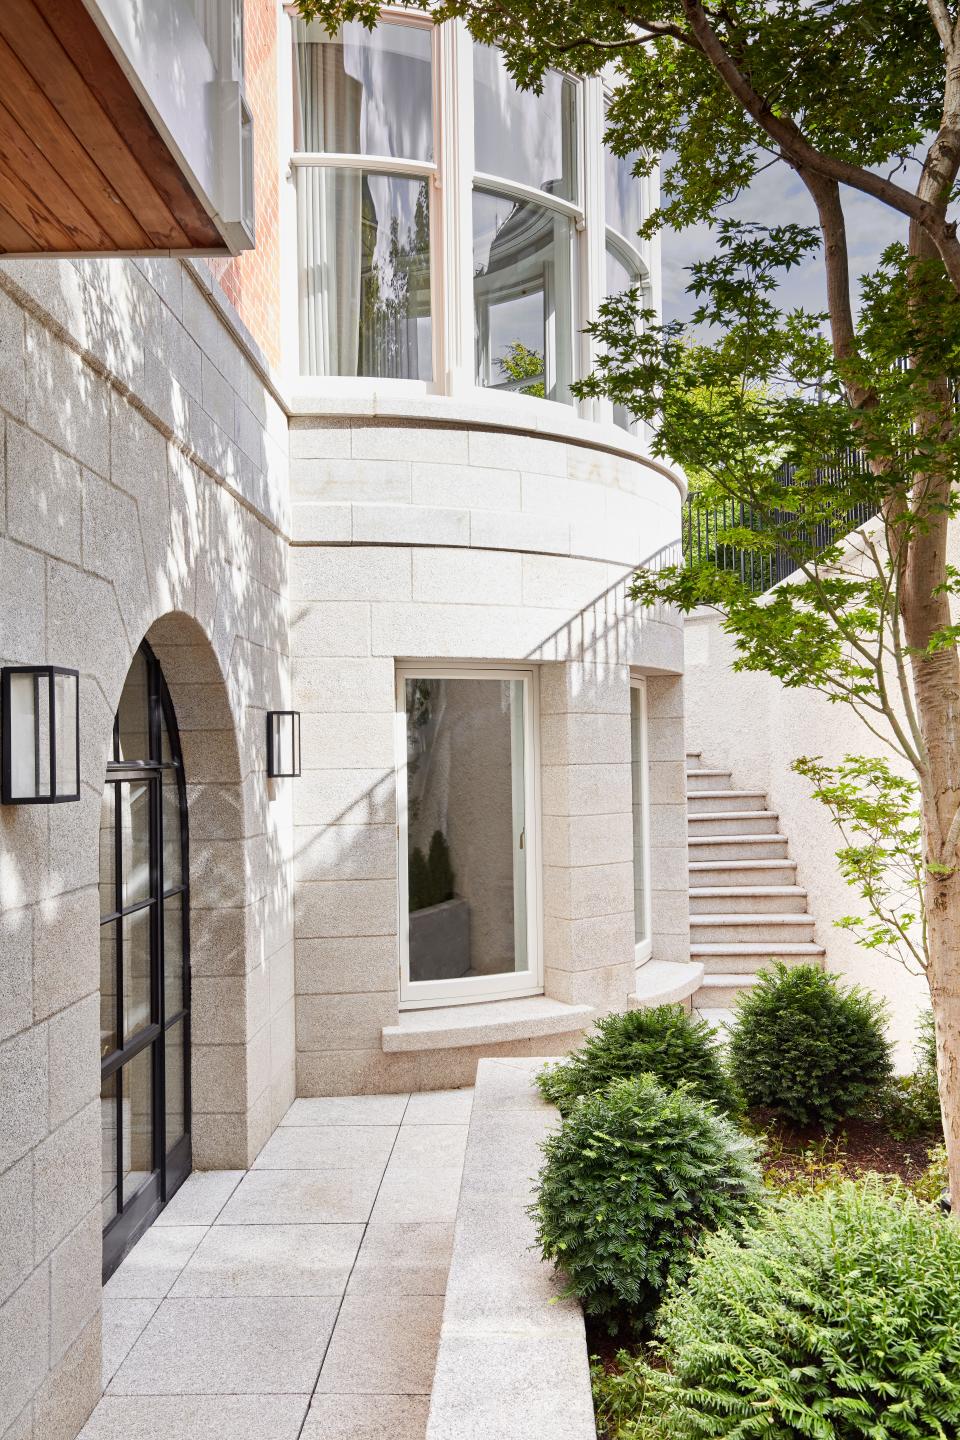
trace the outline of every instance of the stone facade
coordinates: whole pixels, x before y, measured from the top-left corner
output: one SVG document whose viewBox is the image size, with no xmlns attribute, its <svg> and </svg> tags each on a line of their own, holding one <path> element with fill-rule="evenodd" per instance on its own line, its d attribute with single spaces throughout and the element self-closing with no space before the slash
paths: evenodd
<svg viewBox="0 0 960 1440">
<path fill-rule="evenodd" d="M 0 1437 L 4 1440 L 73 1440 L 100 1392 L 100 1190 L 98 856 L 100 801 L 113 714 L 136 648 L 147 638 L 165 674 L 180 730 L 189 808 L 192 939 L 192 1131 L 195 1168 L 249 1166 L 295 1096 L 468 1084 L 480 1057 L 562 1051 L 593 1014 L 628 1004 L 633 972 L 629 687 L 631 672 L 648 675 L 655 958 L 684 959 L 681 632 L 674 616 L 638 613 L 625 591 L 635 561 L 668 554 L 679 527 L 679 491 L 668 473 L 615 444 L 591 447 L 565 412 L 552 435 L 492 427 L 453 407 L 439 424 L 432 405 L 417 417 L 290 413 L 269 363 L 212 277 L 199 263 L 41 261 L 0 266 L 0 476 L 0 663 L 59 663 L 80 670 L 82 798 L 77 805 L 0 808 L 0 1204 L 5 1262 L 0 1267 Z M 416 659 L 521 664 L 536 671 L 538 774 L 544 997 L 472 1010 L 456 1036 L 399 1037 L 395 666 Z M 304 773 L 298 781 L 264 779 L 265 710 L 292 705 L 302 712 Z"/>
<path fill-rule="evenodd" d="M 0 664 L 57 663 L 80 670 L 81 801 L 73 805 L 0 807 L 0 1298 L 0 1434 L 7 1440 L 73 1440 L 100 1393 L 100 1187 L 98 861 L 101 794 L 114 711 L 136 648 L 145 636 L 154 647 L 170 687 L 182 736 L 191 827 L 194 1164 L 200 1167 L 249 1165 L 294 1096 L 294 1022 L 289 789 L 263 785 L 264 711 L 288 696 L 286 596 L 286 418 L 265 384 L 253 344 L 240 348 L 194 270 L 173 262 L 40 262 L 5 263 L 0 270 L 0 399 L 4 464 L 0 521 Z"/>
</svg>

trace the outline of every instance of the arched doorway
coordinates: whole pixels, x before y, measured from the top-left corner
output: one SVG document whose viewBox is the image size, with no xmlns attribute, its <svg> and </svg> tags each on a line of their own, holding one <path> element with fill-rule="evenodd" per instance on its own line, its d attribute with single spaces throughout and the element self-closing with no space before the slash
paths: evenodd
<svg viewBox="0 0 960 1440">
<path fill-rule="evenodd" d="M 146 641 L 139 648 L 124 685 L 115 719 L 104 786 L 100 828 L 101 1098 L 103 1125 L 103 1273 L 106 1280 L 191 1170 L 189 1034 L 189 883 L 186 791 L 176 719 L 161 668 Z"/>
</svg>

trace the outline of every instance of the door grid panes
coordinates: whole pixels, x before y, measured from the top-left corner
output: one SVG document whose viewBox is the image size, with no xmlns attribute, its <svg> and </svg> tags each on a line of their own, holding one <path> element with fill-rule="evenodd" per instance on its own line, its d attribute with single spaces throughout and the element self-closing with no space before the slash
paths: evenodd
<svg viewBox="0 0 960 1440">
<path fill-rule="evenodd" d="M 104 1270 L 105 1280 L 189 1173 L 191 1162 L 189 1123 L 189 914 L 186 803 L 182 761 L 171 701 L 159 665 L 145 643 L 131 666 L 116 715 L 101 808 L 100 840 L 101 1072 Z"/>
</svg>

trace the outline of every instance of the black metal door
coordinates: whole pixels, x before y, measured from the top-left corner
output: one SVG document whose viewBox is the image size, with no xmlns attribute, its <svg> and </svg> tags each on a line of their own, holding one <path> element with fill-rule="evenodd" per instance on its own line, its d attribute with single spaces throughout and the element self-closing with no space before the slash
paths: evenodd
<svg viewBox="0 0 960 1440">
<path fill-rule="evenodd" d="M 104 1281 L 183 1182 L 191 1168 L 189 1070 L 189 901 L 186 796 L 179 740 L 172 704 L 158 662 L 144 642 L 131 667 L 116 716 L 102 802 L 100 837 L 101 957 L 101 1101 L 103 1124 Z"/>
</svg>

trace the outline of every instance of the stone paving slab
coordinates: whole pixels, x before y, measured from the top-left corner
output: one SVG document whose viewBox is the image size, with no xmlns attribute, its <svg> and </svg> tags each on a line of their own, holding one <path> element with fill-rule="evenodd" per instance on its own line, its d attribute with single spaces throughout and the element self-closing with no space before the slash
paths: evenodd
<svg viewBox="0 0 960 1440">
<path fill-rule="evenodd" d="M 337 1318 L 338 1301 L 334 1298 L 249 1297 L 165 1300 L 110 1383 L 108 1394 L 309 1394 L 315 1382 L 319 1349 L 327 1342 Z"/>
<path fill-rule="evenodd" d="M 540 1098 L 532 1079 L 543 1060 L 488 1060 L 479 1064 L 442 1326 L 425 1440 L 596 1440 L 584 1325 L 579 1306 L 558 1299 L 561 1284 L 530 1248 L 534 1233 L 526 1211 L 542 1159 L 539 1146 L 557 1120 L 556 1112 Z"/>
<path fill-rule="evenodd" d="M 309 1398 L 305 1395 L 238 1396 L 219 1395 L 165 1396 L 134 1397 L 107 1395 L 100 1402 L 78 1440 L 298 1440 Z M 320 1431 L 315 1440 L 327 1440 Z"/>
<path fill-rule="evenodd" d="M 308 1225 L 233 1225 L 212 1226 L 185 1267 L 171 1292 L 173 1298 L 251 1296 L 342 1296 L 364 1235 L 363 1225 L 314 1224 Z"/>
<path fill-rule="evenodd" d="M 410 1096 L 364 1096 L 295 1101 L 250 1171 L 194 1173 L 113 1276 L 104 1293 L 104 1395 L 79 1440 L 424 1440 L 472 1095 L 467 1090 Z"/>
<path fill-rule="evenodd" d="M 386 1125 L 399 1126 L 403 1119 L 410 1095 L 403 1094 L 383 1096 L 355 1096 L 320 1098 L 304 1098 L 296 1099 L 281 1122 L 281 1126 L 342 1125 Z"/>
</svg>

